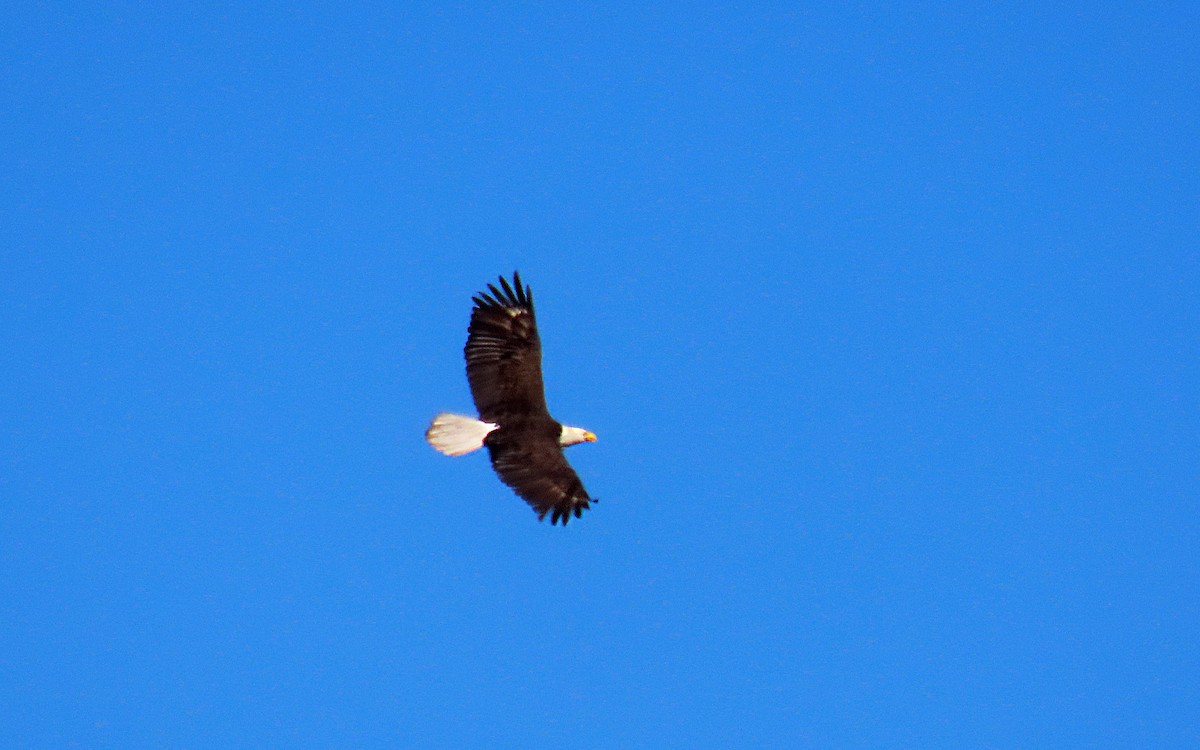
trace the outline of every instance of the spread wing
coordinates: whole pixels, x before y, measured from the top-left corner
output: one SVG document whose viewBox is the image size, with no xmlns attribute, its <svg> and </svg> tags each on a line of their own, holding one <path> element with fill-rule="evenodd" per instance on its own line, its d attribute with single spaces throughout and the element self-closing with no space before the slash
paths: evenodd
<svg viewBox="0 0 1200 750">
<path fill-rule="evenodd" d="M 560 522 L 565 526 L 572 515 L 577 518 L 590 507 L 591 500 L 578 476 L 568 463 L 561 448 L 554 439 L 535 438 L 526 434 L 516 439 L 506 439 L 502 428 L 489 436 L 488 444 L 493 467 L 499 477 L 536 511 L 540 521 L 549 513 L 553 524 Z"/>
<path fill-rule="evenodd" d="M 541 368 L 541 346 L 536 324 L 531 291 L 528 286 L 522 286 L 519 274 L 514 273 L 512 286 L 503 276 L 499 280 L 501 289 L 489 283 L 489 292 L 481 292 L 475 297 L 465 350 L 467 374 L 472 395 L 481 419 L 499 423 L 504 414 L 539 415 L 547 414 Z"/>
</svg>

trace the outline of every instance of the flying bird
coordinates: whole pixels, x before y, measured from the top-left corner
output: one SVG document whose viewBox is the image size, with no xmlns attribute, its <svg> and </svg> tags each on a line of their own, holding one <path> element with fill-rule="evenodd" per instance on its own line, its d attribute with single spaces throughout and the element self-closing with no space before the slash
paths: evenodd
<svg viewBox="0 0 1200 750">
<path fill-rule="evenodd" d="M 578 519 L 593 500 L 564 456 L 563 447 L 597 440 L 590 430 L 560 424 L 551 416 L 546 405 L 541 368 L 541 348 L 530 287 L 522 285 L 519 274 L 514 271 L 512 283 L 500 276 L 498 289 L 493 283 L 474 297 L 465 351 L 467 377 L 479 418 L 449 413 L 437 414 L 426 432 L 426 440 L 437 450 L 449 456 L 460 456 L 487 446 L 493 468 L 501 480 L 532 507 L 541 521 L 550 513 L 552 524 L 560 522 L 565 526 L 572 515 Z"/>
</svg>

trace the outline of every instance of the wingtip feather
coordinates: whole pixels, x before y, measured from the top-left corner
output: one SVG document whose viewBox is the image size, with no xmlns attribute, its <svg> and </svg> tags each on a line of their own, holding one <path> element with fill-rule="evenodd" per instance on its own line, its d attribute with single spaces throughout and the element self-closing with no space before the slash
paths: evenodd
<svg viewBox="0 0 1200 750">
<path fill-rule="evenodd" d="M 512 287 L 504 276 L 500 276 L 499 279 L 501 286 L 508 300 L 513 303 L 518 304 L 520 303 Z"/>
</svg>

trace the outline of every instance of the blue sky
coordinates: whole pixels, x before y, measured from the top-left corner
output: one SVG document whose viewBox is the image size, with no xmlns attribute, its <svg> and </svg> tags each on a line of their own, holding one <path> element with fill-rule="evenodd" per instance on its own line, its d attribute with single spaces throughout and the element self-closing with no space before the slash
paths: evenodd
<svg viewBox="0 0 1200 750">
<path fill-rule="evenodd" d="M 1185 747 L 1200 742 L 1199 537 L 1200 77 L 1195 61 L 1200 12 L 1184 3 L 1058 5 L 607 5 L 179 5 L 18 3 L 0 31 L 0 305 L 0 706 L 0 745 L 17 748 L 416 747 L 440 748 Z M 600 434 L 568 454 L 600 505 L 566 530 L 540 523 L 477 456 L 449 460 L 424 445 L 421 432 L 436 411 L 471 409 L 460 357 L 472 292 L 518 267 L 538 296 L 549 400 L 556 417 Z"/>
</svg>

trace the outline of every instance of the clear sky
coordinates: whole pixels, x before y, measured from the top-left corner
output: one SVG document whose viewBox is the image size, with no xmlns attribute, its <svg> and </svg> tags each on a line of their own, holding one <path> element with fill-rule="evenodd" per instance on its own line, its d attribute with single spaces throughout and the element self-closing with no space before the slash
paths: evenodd
<svg viewBox="0 0 1200 750">
<path fill-rule="evenodd" d="M 603 4 L 173 4 L 16 3 L 0 30 L 0 740 L 2 748 L 843 748 L 1186 747 L 1200 745 L 1200 345 L 1200 6 L 1191 3 L 1001 4 Z M 495 479 L 483 454 L 450 460 L 427 447 L 421 433 L 438 410 L 471 410 L 461 356 L 472 292 L 518 268 L 537 296 L 552 412 L 600 437 L 568 453 L 599 505 L 565 529 L 549 526 Z"/>
</svg>

